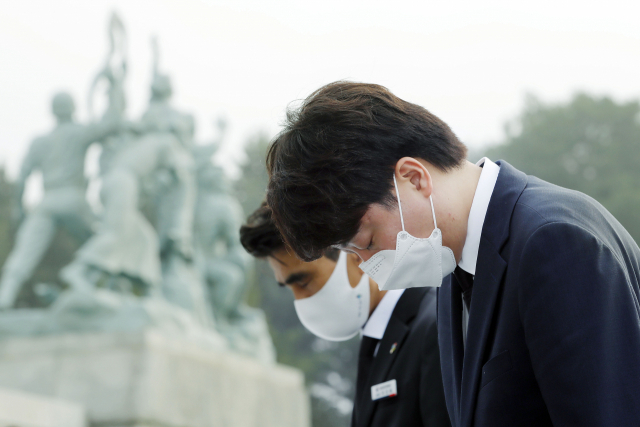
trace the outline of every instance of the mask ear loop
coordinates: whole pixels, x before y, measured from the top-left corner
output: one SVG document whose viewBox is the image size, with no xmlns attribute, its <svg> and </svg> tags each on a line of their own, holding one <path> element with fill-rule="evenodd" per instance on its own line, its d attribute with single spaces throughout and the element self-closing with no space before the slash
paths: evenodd
<svg viewBox="0 0 640 427">
<path fill-rule="evenodd" d="M 401 220 L 402 228 L 403 232 L 405 229 L 402 211 L 401 205 L 398 188 L 397 185 L 397 181 L 394 173 L 393 177 L 396 194 L 398 202 Z M 437 224 L 434 206 L 431 195 L 429 196 L 432 213 L 433 218 L 434 226 L 437 230 Z"/>
<path fill-rule="evenodd" d="M 400 200 L 399 193 L 396 180 L 395 173 L 393 175 L 394 184 L 397 198 L 399 207 L 401 222 L 402 226 L 402 230 L 405 231 L 404 221 L 403 220 L 403 215 Z"/>
<path fill-rule="evenodd" d="M 434 206 L 433 204 L 431 194 L 429 197 L 430 201 L 433 218 L 434 223 L 434 227 L 437 229 L 438 228 L 437 225 L 435 213 Z"/>
</svg>

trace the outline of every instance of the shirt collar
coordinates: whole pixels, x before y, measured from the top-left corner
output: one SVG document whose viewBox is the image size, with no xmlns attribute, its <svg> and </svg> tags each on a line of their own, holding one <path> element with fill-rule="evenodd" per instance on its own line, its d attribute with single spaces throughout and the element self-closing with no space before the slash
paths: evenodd
<svg viewBox="0 0 640 427">
<path fill-rule="evenodd" d="M 483 226 L 490 200 L 500 171 L 500 167 L 489 159 L 485 157 L 475 164 L 483 167 L 471 207 L 468 222 L 465 243 L 463 247 L 461 259 L 458 266 L 469 273 L 475 276 L 478 253 Z"/>
<path fill-rule="evenodd" d="M 382 339 L 388 323 L 397 303 L 404 291 L 404 289 L 387 291 L 376 307 L 366 323 L 362 331 L 362 335 L 377 339 Z"/>
</svg>

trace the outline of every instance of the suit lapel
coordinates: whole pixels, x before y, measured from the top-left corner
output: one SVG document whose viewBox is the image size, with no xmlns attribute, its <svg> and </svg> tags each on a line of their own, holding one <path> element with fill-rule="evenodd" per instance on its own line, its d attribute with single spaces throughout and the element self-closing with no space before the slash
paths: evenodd
<svg viewBox="0 0 640 427">
<path fill-rule="evenodd" d="M 416 316 L 423 298 L 429 290 L 428 288 L 411 288 L 405 290 L 396 305 L 387 325 L 370 372 L 369 380 L 358 398 L 362 412 L 359 416 L 358 426 L 368 426 L 375 411 L 378 402 L 372 402 L 370 391 L 372 386 L 393 379 L 387 377 L 390 369 L 395 361 L 399 352 L 403 350 L 403 344 L 410 330 L 410 322 Z"/>
<path fill-rule="evenodd" d="M 491 329 L 496 302 L 507 265 L 500 255 L 500 251 L 508 238 L 510 219 L 518 199 L 526 186 L 527 177 L 504 161 L 499 161 L 500 171 L 486 215 L 481 237 L 474 282 L 462 373 L 462 380 L 460 392 L 460 426 L 470 427 L 472 424 L 486 348 Z"/>
<path fill-rule="evenodd" d="M 506 262 L 500 257 L 494 249 L 489 249 L 487 244 L 483 245 L 481 238 L 481 250 L 478 257 L 478 264 L 484 267 L 478 270 L 474 280 L 472 299 L 468 327 L 462 374 L 460 416 L 461 426 L 471 426 L 478 390 L 487 342 L 491 328 L 495 305 L 506 266 Z"/>
</svg>

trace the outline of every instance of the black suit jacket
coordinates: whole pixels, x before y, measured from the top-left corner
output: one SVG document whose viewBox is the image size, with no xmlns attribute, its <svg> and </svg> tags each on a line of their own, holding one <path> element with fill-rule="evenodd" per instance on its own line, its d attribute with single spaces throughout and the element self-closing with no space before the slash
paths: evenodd
<svg viewBox="0 0 640 427">
<path fill-rule="evenodd" d="M 425 427 L 449 427 L 450 423 L 444 399 L 437 339 L 436 312 L 436 289 L 420 288 L 413 288 L 405 290 L 398 301 L 379 345 L 378 352 L 370 369 L 368 378 L 356 392 L 352 423 L 352 427 Z M 371 400 L 371 387 L 393 379 L 397 380 L 397 396 L 375 401 Z M 395 342 L 395 351 L 391 351 Z"/>
<path fill-rule="evenodd" d="M 483 226 L 470 308 L 466 348 L 462 340 L 462 293 L 454 276 L 449 276 L 439 291 L 438 324 L 444 386 L 451 423 L 456 427 L 547 426 L 640 426 L 640 249 L 621 225 L 597 202 L 584 194 L 558 187 L 522 173 L 505 162 L 499 162 L 500 171 Z"/>
</svg>

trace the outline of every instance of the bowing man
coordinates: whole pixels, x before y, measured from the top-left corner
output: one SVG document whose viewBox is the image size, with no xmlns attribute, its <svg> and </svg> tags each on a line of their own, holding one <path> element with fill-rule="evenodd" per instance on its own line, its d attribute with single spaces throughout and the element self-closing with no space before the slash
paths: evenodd
<svg viewBox="0 0 640 427">
<path fill-rule="evenodd" d="M 271 146 L 267 159 L 269 178 L 267 200 L 278 228 L 293 251 L 306 262 L 318 258 L 327 247 L 337 246 L 362 258 L 361 268 L 385 290 L 418 287 L 440 287 L 438 301 L 438 331 L 445 397 L 452 424 L 457 427 L 640 426 L 640 249 L 622 225 L 598 202 L 579 192 L 568 190 L 529 176 L 502 161 L 483 160 L 476 165 L 466 160 L 466 149 L 446 123 L 422 107 L 400 99 L 385 88 L 374 84 L 338 82 L 322 87 L 305 100 L 299 109 L 287 115 L 289 122 Z"/>
<path fill-rule="evenodd" d="M 285 244 L 271 217 L 271 210 L 264 204 L 249 217 L 248 222 L 240 228 L 241 241 L 246 250 L 256 257 L 267 259 L 280 286 L 289 288 L 293 292 L 295 309 L 302 324 L 318 337 L 332 341 L 347 340 L 361 333 L 362 339 L 358 363 L 357 383 L 352 420 L 352 427 L 441 427 L 450 426 L 444 398 L 437 339 L 436 312 L 436 293 L 434 289 L 421 288 L 380 291 L 376 283 L 358 268 L 359 258 L 355 255 L 330 249 L 313 262 L 303 262 Z"/>
</svg>

